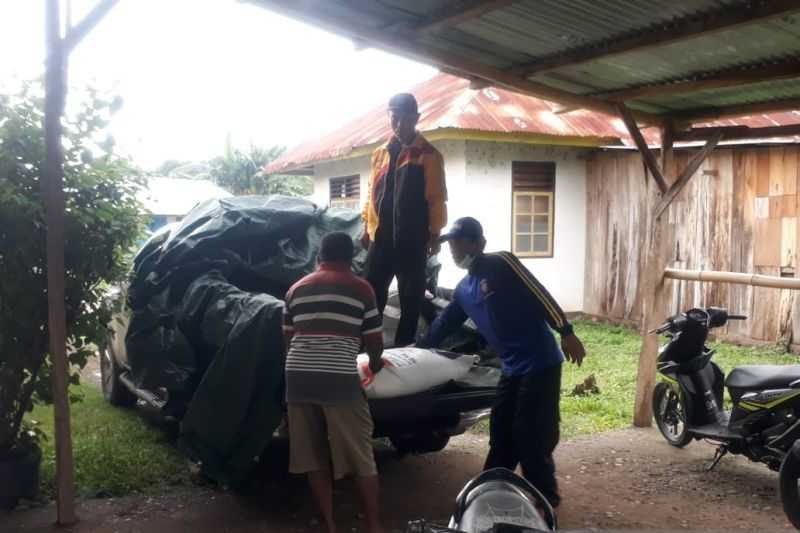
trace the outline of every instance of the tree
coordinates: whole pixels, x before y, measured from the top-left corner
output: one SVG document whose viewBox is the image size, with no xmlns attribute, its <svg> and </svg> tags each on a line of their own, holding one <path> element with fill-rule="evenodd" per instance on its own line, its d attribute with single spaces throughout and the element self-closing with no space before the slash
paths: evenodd
<svg viewBox="0 0 800 533">
<path fill-rule="evenodd" d="M 312 184 L 310 178 L 303 176 L 273 175 L 265 174 L 262 169 L 270 162 L 277 158 L 284 152 L 285 148 L 276 146 L 269 148 L 259 147 L 251 144 L 248 151 L 244 152 L 233 147 L 228 138 L 224 155 L 210 161 L 211 166 L 210 175 L 216 184 L 228 190 L 234 195 L 255 194 L 280 194 L 292 196 L 306 196 L 312 193 Z"/>
<path fill-rule="evenodd" d="M 52 364 L 48 357 L 48 316 L 44 202 L 41 191 L 45 152 L 42 122 L 44 103 L 39 85 L 29 83 L 18 95 L 0 95 L 0 454 L 30 442 L 30 435 L 22 430 L 24 414 L 32 409 L 34 402 L 50 402 Z M 63 119 L 65 218 L 65 300 L 71 382 L 78 383 L 78 369 L 83 367 L 96 346 L 105 342 L 113 304 L 107 297 L 107 285 L 124 279 L 127 273 L 127 257 L 143 229 L 136 193 L 142 183 L 131 164 L 115 155 L 113 139 L 104 132 L 112 114 L 120 105 L 119 99 L 106 99 L 89 89 L 86 100 L 76 114 Z"/>
</svg>

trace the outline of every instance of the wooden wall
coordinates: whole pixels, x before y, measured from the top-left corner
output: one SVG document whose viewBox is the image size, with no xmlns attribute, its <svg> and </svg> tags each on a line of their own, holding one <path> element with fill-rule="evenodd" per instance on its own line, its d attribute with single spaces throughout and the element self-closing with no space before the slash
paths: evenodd
<svg viewBox="0 0 800 533">
<path fill-rule="evenodd" d="M 677 237 L 671 265 L 678 268 L 740 272 L 793 277 L 800 272 L 798 261 L 798 156 L 800 146 L 788 145 L 767 147 L 718 148 L 706 161 L 667 211 L 669 230 Z M 584 312 L 620 320 L 640 321 L 642 311 L 640 282 L 644 263 L 646 189 L 644 167 L 637 152 L 609 150 L 595 153 L 589 158 L 587 173 L 587 245 Z M 694 306 L 721 306 L 749 316 L 747 321 L 733 323 L 722 335 L 755 340 L 800 343 L 800 298 L 793 291 L 721 284 L 667 280 L 672 289 L 671 309 L 676 312 Z M 676 151 L 678 169 L 684 168 L 693 151 Z"/>
</svg>

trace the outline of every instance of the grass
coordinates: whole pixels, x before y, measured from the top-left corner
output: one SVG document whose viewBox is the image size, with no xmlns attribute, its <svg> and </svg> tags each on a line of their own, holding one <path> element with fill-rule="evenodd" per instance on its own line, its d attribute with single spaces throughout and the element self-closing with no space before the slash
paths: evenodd
<svg viewBox="0 0 800 533">
<path fill-rule="evenodd" d="M 581 368 L 566 363 L 563 368 L 561 410 L 562 418 L 561 429 L 562 439 L 630 426 L 633 415 L 636 376 L 640 345 L 640 335 L 634 330 L 585 321 L 576 321 L 574 325 L 577 334 L 586 348 L 587 356 Z M 717 352 L 713 359 L 726 373 L 739 364 L 789 364 L 798 362 L 798 356 L 787 354 L 774 347 L 743 347 L 722 343 L 712 343 Z M 570 395 L 575 386 L 593 373 L 601 393 L 584 396 Z M 488 432 L 488 423 L 483 423 L 476 427 L 477 432 Z"/>
<path fill-rule="evenodd" d="M 83 396 L 83 401 L 71 404 L 71 423 L 76 486 L 81 497 L 99 497 L 120 496 L 132 493 L 152 493 L 163 492 L 166 486 L 189 482 L 185 461 L 169 441 L 165 430 L 152 425 L 143 418 L 140 410 L 130 410 L 114 407 L 107 403 L 98 389 L 90 385 L 80 385 L 69 390 Z M 37 406 L 29 417 L 38 421 L 48 438 L 43 444 L 43 457 L 41 475 L 42 492 L 45 497 L 54 497 L 55 459 L 52 406 Z"/>
</svg>

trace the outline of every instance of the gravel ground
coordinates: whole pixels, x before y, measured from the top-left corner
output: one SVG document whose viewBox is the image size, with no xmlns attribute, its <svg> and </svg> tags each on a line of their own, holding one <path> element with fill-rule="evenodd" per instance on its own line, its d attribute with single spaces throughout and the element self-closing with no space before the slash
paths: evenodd
<svg viewBox="0 0 800 533">
<path fill-rule="evenodd" d="M 666 445 L 656 430 L 627 429 L 563 442 L 556 453 L 563 498 L 559 514 L 562 530 L 619 530 L 774 531 L 790 529 L 781 508 L 777 491 L 777 475 L 766 468 L 736 457 L 726 457 L 714 472 L 706 473 L 703 468 L 714 454 L 712 446 L 694 442 L 681 451 Z M 229 531 L 307 532 L 320 530 L 303 480 L 285 474 L 286 448 L 279 443 L 253 483 L 243 493 L 235 494 L 203 487 L 186 488 L 174 493 L 154 497 L 136 496 L 114 499 L 80 501 L 81 522 L 77 526 L 59 531 L 90 532 L 139 532 L 156 533 L 176 531 L 208 532 Z M 480 469 L 488 445 L 484 436 L 466 435 L 455 439 L 443 453 L 401 458 L 384 446 L 376 450 L 382 479 L 382 506 L 388 532 L 402 532 L 408 519 L 448 520 L 456 494 L 466 481 Z M 51 530 L 55 509 L 51 506 L 0 515 L 0 532 Z M 335 494 L 340 531 L 362 530 L 350 483 L 338 484 Z"/>
</svg>

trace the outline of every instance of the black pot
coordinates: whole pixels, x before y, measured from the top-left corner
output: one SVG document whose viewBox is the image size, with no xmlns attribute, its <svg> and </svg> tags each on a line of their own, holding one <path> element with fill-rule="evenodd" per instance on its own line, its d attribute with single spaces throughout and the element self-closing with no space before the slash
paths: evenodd
<svg viewBox="0 0 800 533">
<path fill-rule="evenodd" d="M 16 507 L 20 498 L 36 499 L 39 492 L 39 482 L 42 453 L 40 448 L 33 446 L 22 450 L 16 449 L 0 454 L 0 509 L 10 510 Z"/>
</svg>

